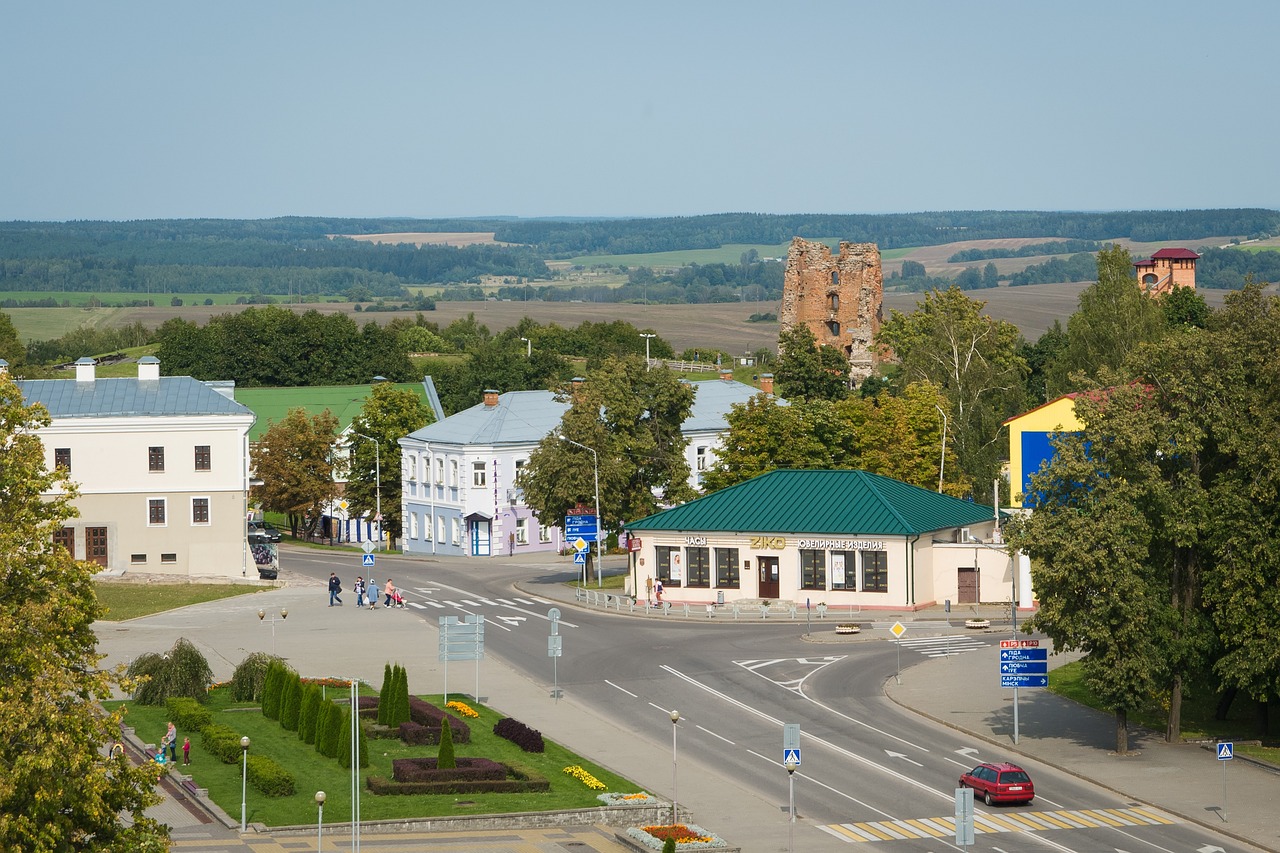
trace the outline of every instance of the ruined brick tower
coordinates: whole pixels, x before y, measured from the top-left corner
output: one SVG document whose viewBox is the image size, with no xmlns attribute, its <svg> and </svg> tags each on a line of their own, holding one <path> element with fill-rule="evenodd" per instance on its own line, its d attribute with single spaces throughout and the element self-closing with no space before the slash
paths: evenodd
<svg viewBox="0 0 1280 853">
<path fill-rule="evenodd" d="M 849 378 L 854 385 L 873 374 L 877 360 L 872 340 L 882 321 L 883 281 L 879 249 L 875 243 L 840 243 L 838 255 L 833 256 L 829 246 L 795 237 L 789 250 L 784 280 L 784 291 L 779 319 L 782 330 L 787 331 L 802 323 L 811 330 L 818 344 L 835 347 L 845 354 L 849 364 Z"/>
</svg>

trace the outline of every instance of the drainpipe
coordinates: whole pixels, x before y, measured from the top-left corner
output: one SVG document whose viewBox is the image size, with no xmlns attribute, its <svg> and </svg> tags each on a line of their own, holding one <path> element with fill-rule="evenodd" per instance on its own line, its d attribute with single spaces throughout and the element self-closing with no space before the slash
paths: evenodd
<svg viewBox="0 0 1280 853">
<path fill-rule="evenodd" d="M 917 534 L 908 539 L 908 551 L 907 555 L 908 569 L 908 605 L 914 606 L 916 602 L 915 591 L 914 550 L 914 544 L 920 539 L 920 535 Z"/>
</svg>

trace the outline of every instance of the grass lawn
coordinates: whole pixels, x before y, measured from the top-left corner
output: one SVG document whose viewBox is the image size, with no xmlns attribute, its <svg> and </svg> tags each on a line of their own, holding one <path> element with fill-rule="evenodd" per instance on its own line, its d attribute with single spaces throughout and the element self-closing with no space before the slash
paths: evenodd
<svg viewBox="0 0 1280 853">
<path fill-rule="evenodd" d="M 547 777 L 552 788 L 546 793 L 393 796 L 371 794 L 363 784 L 368 775 L 391 779 L 391 760 L 401 757 L 436 757 L 435 746 L 409 746 L 397 739 L 368 739 L 370 766 L 361 770 L 361 820 L 558 810 L 599 806 L 596 794 L 606 792 L 632 793 L 640 790 L 635 784 L 547 740 L 545 753 L 525 753 L 518 746 L 491 733 L 494 725 L 501 717 L 496 711 L 452 693 L 450 700 L 462 699 L 481 716 L 464 719 L 473 735 L 470 744 L 455 743 L 456 757 L 481 757 L 528 766 Z M 321 790 L 326 791 L 325 822 L 349 821 L 351 816 L 350 773 L 333 760 L 320 755 L 293 732 L 284 731 L 277 722 L 264 719 L 257 705 L 232 702 L 227 687 L 212 690 L 207 705 L 216 721 L 251 739 L 250 752 L 272 758 L 294 775 L 297 791 L 290 797 L 269 798 L 250 787 L 247 794 L 248 820 L 274 826 L 315 824 L 317 814 L 314 794 Z M 241 799 L 241 764 L 223 764 L 203 751 L 198 735 L 192 738 L 192 767 L 179 769 L 189 772 L 196 784 L 209 790 L 210 797 L 229 815 L 239 815 Z M 143 706 L 125 702 L 129 706 L 126 721 L 144 741 L 158 743 L 165 730 L 167 718 L 164 706 Z M 595 791 L 563 769 L 578 764 L 606 786 Z M 437 707 L 445 706 L 442 695 L 422 696 Z M 338 689 L 339 699 L 349 695 L 348 691 Z M 361 689 L 365 695 L 376 695 L 376 691 Z M 178 730 L 179 739 L 192 734 Z"/>
<path fill-rule="evenodd" d="M 265 591 L 269 588 L 243 584 L 143 584 L 95 581 L 95 589 L 99 600 L 108 609 L 103 621 L 122 621 L 171 610 L 194 604 Z"/>
</svg>

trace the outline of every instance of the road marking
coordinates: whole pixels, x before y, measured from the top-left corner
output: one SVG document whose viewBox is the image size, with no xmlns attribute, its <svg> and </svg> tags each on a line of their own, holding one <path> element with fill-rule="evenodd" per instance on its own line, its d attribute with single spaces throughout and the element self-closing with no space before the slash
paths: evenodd
<svg viewBox="0 0 1280 853">
<path fill-rule="evenodd" d="M 940 637 L 925 637 L 911 638 L 898 641 L 902 646 L 932 658 L 955 656 L 968 651 L 990 647 L 989 643 L 982 639 L 968 635 L 951 635 Z"/>
<path fill-rule="evenodd" d="M 1106 828 L 1177 824 L 1177 819 L 1136 808 L 1100 809 L 994 813 L 988 812 L 975 815 L 975 834 L 1028 833 L 1088 828 Z M 955 834 L 955 819 L 951 816 L 833 824 L 821 827 L 830 834 L 850 842 L 901 839 L 935 838 Z"/>
<path fill-rule="evenodd" d="M 633 693 L 626 689 L 613 682 L 606 679 L 605 683 L 625 693 L 633 698 L 638 698 L 638 695 Z"/>
<path fill-rule="evenodd" d="M 696 728 L 728 744 L 737 746 L 734 742 L 700 725 L 697 725 Z"/>
</svg>

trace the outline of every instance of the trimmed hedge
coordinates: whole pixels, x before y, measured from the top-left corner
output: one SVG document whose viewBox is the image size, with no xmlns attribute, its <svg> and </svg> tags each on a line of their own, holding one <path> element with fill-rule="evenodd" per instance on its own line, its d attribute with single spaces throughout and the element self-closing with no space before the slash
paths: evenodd
<svg viewBox="0 0 1280 853">
<path fill-rule="evenodd" d="M 450 726 L 452 739 L 456 743 L 469 743 L 471 739 L 469 726 L 460 719 L 417 697 L 410 697 L 409 702 L 410 720 L 420 725 L 437 729 L 447 720 Z"/>
<path fill-rule="evenodd" d="M 547 778 L 529 766 L 513 763 L 499 766 L 505 768 L 508 777 L 501 779 L 466 779 L 458 778 L 436 781 L 398 782 L 380 777 L 367 776 L 367 786 L 372 793 L 394 795 L 435 794 L 515 793 L 533 793 L 550 791 L 550 783 Z M 399 759 L 393 765 L 401 761 L 431 761 L 431 759 Z M 457 759 L 460 765 L 465 761 L 487 761 L 484 759 Z M 430 772 L 457 773 L 462 767 L 451 770 Z"/>
<path fill-rule="evenodd" d="M 430 758 L 416 758 L 396 759 L 392 761 L 393 780 L 401 782 L 472 780 L 487 780 L 498 781 L 505 780 L 508 775 L 506 766 L 486 758 L 476 757 L 455 759 L 455 767 L 440 767 L 438 759 Z"/>
<path fill-rule="evenodd" d="M 212 713 L 197 701 L 188 697 L 174 697 L 166 699 L 166 706 L 169 717 L 176 723 L 178 729 L 198 733 L 213 722 Z"/>
<path fill-rule="evenodd" d="M 513 718 L 503 718 L 494 725 L 493 730 L 494 734 L 509 740 L 526 752 L 543 753 L 545 749 L 544 739 L 540 732 Z"/>
<path fill-rule="evenodd" d="M 272 759 L 259 755 L 249 754 L 247 761 L 247 780 L 260 792 L 271 797 L 292 796 L 295 792 L 295 781 L 293 775 Z"/>
</svg>

